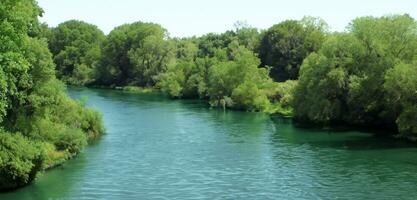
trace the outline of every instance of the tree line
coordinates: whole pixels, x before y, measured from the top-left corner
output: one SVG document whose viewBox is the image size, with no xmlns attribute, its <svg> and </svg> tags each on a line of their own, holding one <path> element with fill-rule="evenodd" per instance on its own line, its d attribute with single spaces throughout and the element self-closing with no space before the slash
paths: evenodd
<svg viewBox="0 0 417 200">
<path fill-rule="evenodd" d="M 413 18 L 406 14 L 377 17 L 360 17 L 352 21 L 343 32 L 330 32 L 327 23 L 320 18 L 306 17 L 300 20 L 287 20 L 277 24 L 266 30 L 259 30 L 241 22 L 235 25 L 235 29 L 220 34 L 210 33 L 199 37 L 171 38 L 166 30 L 158 24 L 139 22 L 118 26 L 106 36 L 95 26 L 84 22 L 72 20 L 48 29 L 49 47 L 54 54 L 54 59 L 63 80 L 71 84 L 115 86 L 133 86 L 157 88 L 175 98 L 195 98 L 206 99 L 211 106 L 244 110 L 277 113 L 294 116 L 298 121 L 325 124 L 340 123 L 344 124 L 374 126 L 398 130 L 401 136 L 413 139 L 417 134 L 417 41 L 417 24 Z"/>
<path fill-rule="evenodd" d="M 46 26 L 39 23 L 38 18 L 43 12 L 34 0 L 1 0 L 0 5 L 0 146 L 0 190 L 10 190 L 30 183 L 37 175 L 41 171 L 61 163 L 78 153 L 88 142 L 97 137 L 104 132 L 100 114 L 94 110 L 86 108 L 83 102 L 76 102 L 67 96 L 64 84 L 55 77 L 55 67 L 45 34 Z M 88 51 L 81 62 L 88 63 Z"/>
<path fill-rule="evenodd" d="M 169 37 L 168 31 L 158 24 L 139 22 L 121 25 L 105 35 L 99 30 L 97 26 L 76 20 L 71 20 L 60 24 L 53 28 L 44 27 L 44 33 L 48 40 L 49 47 L 54 56 L 58 77 L 69 84 L 117 87 L 130 86 L 158 88 L 175 98 L 196 98 L 207 99 L 212 106 L 253 111 L 277 112 L 289 115 L 293 110 L 290 104 L 292 97 L 292 92 L 296 85 L 299 69 L 304 58 L 310 53 L 319 49 L 329 33 L 327 24 L 319 18 L 306 17 L 301 20 L 289 20 L 274 26 L 266 31 L 260 31 L 242 22 L 235 23 L 235 29 L 221 34 L 210 33 L 201 37 L 179 38 L 173 38 Z"/>
</svg>

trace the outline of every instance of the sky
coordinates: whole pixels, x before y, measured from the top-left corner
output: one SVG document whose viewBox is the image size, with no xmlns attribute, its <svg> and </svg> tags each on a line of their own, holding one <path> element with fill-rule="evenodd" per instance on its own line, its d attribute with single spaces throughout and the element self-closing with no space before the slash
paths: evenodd
<svg viewBox="0 0 417 200">
<path fill-rule="evenodd" d="M 236 21 L 246 21 L 250 26 L 262 29 L 266 29 L 286 19 L 300 19 L 304 16 L 322 17 L 330 26 L 332 31 L 343 31 L 352 19 L 361 16 L 377 16 L 408 13 L 417 20 L 417 0 L 170 0 L 46 0 L 38 0 L 39 5 L 46 11 L 40 20 L 54 27 L 63 22 L 72 19 L 81 20 L 96 25 L 107 34 L 115 27 L 124 24 L 138 21 L 158 23 L 168 30 L 171 37 L 179 37 L 200 36 L 209 32 L 219 33 L 233 29 Z"/>
</svg>

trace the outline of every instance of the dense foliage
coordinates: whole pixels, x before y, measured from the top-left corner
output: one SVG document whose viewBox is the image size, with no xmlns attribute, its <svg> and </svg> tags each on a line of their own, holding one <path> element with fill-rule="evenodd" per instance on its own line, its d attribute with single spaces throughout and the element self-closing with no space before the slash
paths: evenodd
<svg viewBox="0 0 417 200">
<path fill-rule="evenodd" d="M 106 38 L 101 49 L 102 54 L 96 61 L 96 76 L 90 80 L 96 84 L 114 87 L 121 86 L 128 90 L 139 90 L 136 86 L 158 88 L 174 98 L 198 98 L 207 100 L 211 106 L 252 111 L 261 111 L 295 116 L 299 121 L 330 124 L 337 123 L 345 123 L 357 125 L 367 125 L 398 130 L 402 135 L 410 138 L 416 134 L 416 65 L 417 61 L 416 23 L 409 15 L 376 18 L 372 17 L 364 17 L 353 20 L 344 33 L 329 33 L 327 24 L 320 18 L 306 17 L 300 20 L 286 20 L 262 32 L 242 22 L 236 23 L 236 29 L 219 34 L 211 33 L 199 37 L 183 38 L 169 38 L 166 30 L 156 24 L 139 22 L 123 25 L 114 29 Z"/>
<path fill-rule="evenodd" d="M 57 67 L 57 77 L 70 84 L 77 85 L 84 85 L 94 81 L 94 70 L 95 70 L 99 59 L 101 55 L 101 50 L 100 46 L 104 39 L 105 38 L 104 33 L 95 26 L 81 21 L 72 20 L 63 23 L 52 29 L 48 36 L 49 47 L 53 55 L 54 61 Z"/>
<path fill-rule="evenodd" d="M 274 85 L 273 81 L 269 78 L 269 71 L 265 68 L 259 68 L 260 62 L 258 57 L 248 48 L 254 48 L 257 34 L 248 34 L 238 35 L 244 30 L 245 33 L 257 33 L 257 31 L 251 28 L 239 28 L 236 32 L 230 31 L 220 35 L 214 34 L 209 34 L 196 41 L 185 39 L 176 41 L 176 61 L 169 65 L 166 71 L 158 76 L 158 86 L 164 91 L 176 98 L 187 97 L 208 99 L 211 105 L 217 107 L 238 109 L 256 111 L 264 111 L 272 105 L 268 98 L 273 90 Z"/>
<path fill-rule="evenodd" d="M 0 190 L 12 189 L 26 184 L 35 178 L 39 171 L 59 163 L 77 153 L 87 142 L 88 138 L 94 138 L 103 132 L 100 115 L 95 111 L 85 108 L 81 103 L 71 100 L 66 94 L 64 85 L 55 78 L 55 66 L 52 60 L 52 55 L 48 49 L 46 39 L 41 37 L 45 35 L 43 26 L 38 23 L 37 18 L 42 12 L 34 0 L 5 0 L 0 2 L 0 59 Z"/>
<path fill-rule="evenodd" d="M 417 48 L 417 22 L 406 14 L 401 16 L 390 16 L 378 18 L 366 17 L 356 19 L 350 24 L 348 33 L 333 34 L 323 45 L 317 53 L 313 53 L 306 58 L 301 68 L 301 73 L 299 83 L 294 95 L 294 107 L 296 116 L 301 119 L 322 123 L 331 123 L 338 122 L 363 125 L 376 125 L 382 127 L 397 127 L 401 134 L 408 137 L 416 137 L 416 131 L 417 81 L 416 64 Z"/>
<path fill-rule="evenodd" d="M 154 77 L 166 69 L 167 65 L 170 61 L 171 54 L 169 41 L 165 40 L 168 33 L 160 26 L 156 24 L 137 22 L 130 24 L 126 24 L 116 28 L 108 35 L 104 43 L 100 63 L 97 69 L 97 84 L 106 85 L 122 86 L 126 85 L 143 86 L 151 86 L 155 84 Z"/>
<path fill-rule="evenodd" d="M 41 143 L 37 143 L 27 139 L 18 133 L 10 133 L 0 129 L 0 188 L 4 189 L 11 188 L 15 188 L 29 182 L 35 178 L 37 172 L 42 169 L 42 166 L 45 161 L 46 153 L 43 149 Z"/>
<path fill-rule="evenodd" d="M 277 81 L 284 81 L 289 79 L 293 80 L 298 79 L 298 75 L 300 67 L 303 61 L 310 53 L 318 50 L 326 39 L 327 29 L 327 24 L 322 20 L 318 18 L 306 17 L 299 21 L 293 20 L 287 20 L 271 27 L 263 34 L 259 49 L 259 56 L 262 62 L 262 66 L 267 66 L 271 67 L 271 77 Z"/>
</svg>

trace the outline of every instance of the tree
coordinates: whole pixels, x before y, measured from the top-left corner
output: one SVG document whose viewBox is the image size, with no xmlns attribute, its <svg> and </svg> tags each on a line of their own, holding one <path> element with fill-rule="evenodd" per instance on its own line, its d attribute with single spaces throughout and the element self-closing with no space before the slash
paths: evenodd
<svg viewBox="0 0 417 200">
<path fill-rule="evenodd" d="M 208 70 L 214 63 L 218 62 L 216 57 L 211 58 L 207 57 L 201 58 L 197 57 L 198 51 L 197 45 L 193 42 L 189 40 L 179 40 L 174 42 L 176 43 L 176 48 L 175 52 L 176 56 L 176 60 L 169 65 L 165 73 L 161 73 L 158 77 L 158 87 L 175 98 L 207 98 L 207 90 Z M 219 55 L 220 50 L 216 50 L 216 55 Z"/>
<path fill-rule="evenodd" d="M 268 70 L 264 68 L 258 68 L 260 61 L 254 54 L 254 53 L 242 46 L 239 46 L 236 41 L 230 44 L 229 47 L 232 57 L 229 61 L 218 62 L 209 69 L 208 86 L 208 95 L 210 98 L 211 105 L 217 106 L 229 107 L 246 110 L 263 110 L 269 103 L 267 96 L 263 89 L 271 81 L 268 75 Z"/>
<path fill-rule="evenodd" d="M 364 122 L 378 122 L 382 124 L 388 124 L 394 122 L 392 115 L 385 111 L 387 108 L 384 102 L 380 100 L 386 98 L 384 89 L 382 86 L 384 83 L 384 77 L 388 70 L 401 63 L 413 63 L 413 56 L 417 54 L 417 35 L 416 31 L 417 27 L 415 20 L 407 15 L 398 15 L 394 16 L 386 16 L 378 18 L 372 17 L 361 17 L 356 19 L 349 25 L 349 29 L 361 42 L 365 48 L 365 54 L 363 58 L 363 62 L 359 65 L 361 73 L 357 73 L 352 79 L 350 94 L 348 100 L 354 109 L 352 115 L 357 116 Z"/>
<path fill-rule="evenodd" d="M 398 125 L 399 132 L 402 134 L 415 140 L 417 137 L 417 121 L 415 120 L 417 115 L 417 62 L 412 64 L 399 64 L 397 65 L 386 73 L 385 78 L 384 89 L 387 93 L 386 104 L 387 109 L 389 109 L 392 116 Z"/>
<path fill-rule="evenodd" d="M 52 60 L 52 55 L 47 47 L 47 43 L 41 31 L 41 25 L 36 18 L 41 15 L 42 11 L 33 0 L 6 0 L 0 2 L 0 40 L 1 44 L 0 49 L 0 190 L 9 190 L 27 184 L 35 178 L 39 171 L 59 163 L 78 153 L 87 142 L 88 138 L 100 135 L 104 131 L 100 115 L 95 111 L 86 108 L 80 103 L 72 100 L 66 95 L 64 85 L 55 78 L 55 66 Z"/>
<path fill-rule="evenodd" d="M 259 49 L 259 56 L 261 60 L 261 66 L 267 66 L 271 67 L 271 77 L 276 81 L 284 81 L 290 79 L 294 80 L 298 78 L 299 69 L 303 61 L 310 53 L 318 50 L 326 38 L 327 32 L 327 24 L 322 20 L 318 18 L 305 17 L 301 21 L 291 20 L 287 20 L 271 27 L 262 36 Z"/>
<path fill-rule="evenodd" d="M 258 68 L 260 61 L 252 51 L 241 45 L 236 37 L 231 41 L 220 39 L 219 35 L 210 34 L 198 40 L 197 38 L 198 50 L 193 42 L 185 40 L 177 41 L 177 59 L 173 64 L 169 65 L 167 71 L 158 76 L 158 85 L 163 91 L 176 98 L 193 98 L 197 97 L 210 100 L 210 106 L 255 111 L 263 110 L 269 105 L 268 92 L 273 86 L 272 81 L 268 75 L 269 71 L 265 68 Z M 226 48 L 222 46 L 228 44 Z M 216 39 L 208 39 L 208 37 Z"/>
<path fill-rule="evenodd" d="M 235 32 L 236 36 L 235 37 L 239 44 L 243 46 L 252 51 L 254 51 L 259 48 L 260 40 L 260 35 L 259 31 L 255 28 L 252 27 L 244 21 L 239 21 L 235 23 Z"/>
<path fill-rule="evenodd" d="M 318 53 L 313 53 L 307 57 L 304 61 L 300 71 L 300 77 L 298 86 L 295 91 L 294 98 L 294 104 L 295 114 L 300 118 L 304 118 L 316 122 L 321 122 L 328 123 L 346 120 L 348 107 L 346 98 L 349 92 L 349 86 L 350 76 L 359 72 L 354 69 L 360 65 L 360 61 L 364 54 L 364 49 L 361 43 L 351 34 L 335 34 L 328 39 Z"/>
<path fill-rule="evenodd" d="M 132 74 L 132 84 L 142 86 L 154 86 L 155 84 L 154 78 L 160 73 L 166 70 L 166 67 L 172 57 L 170 48 L 169 43 L 165 42 L 162 37 L 154 36 L 153 35 L 147 37 L 143 40 L 140 48 L 132 49 L 128 51 L 128 56 L 133 66 L 131 70 Z"/>
<path fill-rule="evenodd" d="M 415 62 L 417 38 L 417 23 L 407 15 L 398 15 L 378 18 L 368 17 L 355 19 L 349 26 L 350 33 L 335 34 L 328 39 L 317 53 L 313 53 L 305 59 L 301 68 L 299 83 L 295 90 L 293 106 L 298 119 L 322 123 L 331 123 L 338 122 L 359 125 L 371 125 L 388 128 L 397 128 L 402 136 L 415 139 L 416 127 L 414 117 L 416 109 L 416 88 L 417 84 Z"/>
<path fill-rule="evenodd" d="M 167 32 L 160 25 L 149 23 L 137 22 L 135 23 L 122 25 L 114 29 L 107 37 L 104 43 L 102 51 L 103 52 L 98 69 L 98 83 L 106 85 L 125 85 L 148 86 L 152 86 L 155 84 L 154 77 L 165 70 L 167 65 L 170 61 L 171 57 L 171 46 L 167 40 Z"/>
<path fill-rule="evenodd" d="M 84 22 L 75 20 L 71 20 L 60 24 L 55 28 L 52 29 L 48 39 L 50 49 L 53 54 L 54 61 L 57 67 L 57 77 L 70 84 L 79 85 L 84 85 L 94 81 L 94 72 L 98 61 L 101 55 L 100 46 L 105 37 L 103 32 L 94 25 Z"/>
</svg>

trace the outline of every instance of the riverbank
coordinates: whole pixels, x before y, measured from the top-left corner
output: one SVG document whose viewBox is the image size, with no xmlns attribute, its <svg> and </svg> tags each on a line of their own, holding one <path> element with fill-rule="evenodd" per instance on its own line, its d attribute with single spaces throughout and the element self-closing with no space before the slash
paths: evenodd
<svg viewBox="0 0 417 200">
<path fill-rule="evenodd" d="M 44 171 L 60 165 L 73 158 L 81 152 L 85 146 L 89 144 L 105 132 L 101 114 L 91 108 L 87 108 L 84 101 L 75 101 L 67 96 L 63 89 L 56 101 L 50 103 L 41 110 L 36 110 L 36 113 L 21 119 L 15 121 L 16 126 L 20 128 L 20 132 L 13 132 L 0 129 L 0 191 L 8 191 L 18 189 L 31 183 L 40 174 Z"/>
<path fill-rule="evenodd" d="M 286 118 L 290 118 L 296 121 L 297 126 L 306 128 L 310 127 L 313 128 L 332 129 L 337 130 L 342 129 L 346 129 L 363 131 L 381 135 L 391 135 L 394 139 L 407 140 L 413 142 L 417 142 L 417 137 L 413 137 L 403 136 L 398 133 L 398 131 L 394 125 L 389 126 L 381 124 L 374 124 L 370 126 L 367 124 L 355 124 L 342 122 L 326 123 L 316 123 L 309 121 L 305 121 L 294 119 L 294 111 L 292 107 L 283 107 L 279 101 L 272 103 L 262 111 L 255 111 L 256 112 L 267 113 L 265 114 L 274 115 Z M 169 95 L 164 93 L 160 88 L 154 87 L 123 86 L 87 86 L 87 88 L 93 88 L 115 90 L 131 93 L 139 94 L 154 93 L 160 93 L 165 95 L 172 99 L 178 100 L 183 99 L 199 99 L 191 97 L 174 98 Z M 244 109 L 237 109 L 233 107 L 226 107 L 227 110 L 235 111 L 254 112 L 254 111 L 248 111 Z M 211 107 L 213 107 L 207 99 L 202 99 Z M 214 107 L 218 109 L 224 109 L 221 107 Z M 284 97 L 288 99 L 292 97 Z"/>
<path fill-rule="evenodd" d="M 265 110 L 256 112 L 264 113 L 273 116 L 277 116 L 294 120 L 296 125 L 303 128 L 307 128 L 327 130 L 333 130 L 337 131 L 346 130 L 354 130 L 372 133 L 377 135 L 390 136 L 392 139 L 405 140 L 413 142 L 417 142 L 417 137 L 405 137 L 400 135 L 394 126 L 384 126 L 381 124 L 376 124 L 369 126 L 366 124 L 351 124 L 342 122 L 328 123 L 315 123 L 307 121 L 295 120 L 293 110 L 290 106 L 285 108 L 281 106 L 281 103 L 277 102 L 270 104 Z M 164 94 L 168 96 L 168 94 L 166 94 L 160 89 L 156 87 L 148 87 L 126 86 L 113 87 L 99 86 L 90 86 L 87 88 L 94 88 L 114 90 L 137 94 L 158 93 Z M 225 108 L 228 110 L 235 111 L 254 112 L 241 109 L 235 109 L 232 107 L 230 108 Z M 181 99 L 197 99 L 195 98 L 174 98 L 170 97 L 170 99 L 180 100 Z M 206 98 L 205 103 L 212 107 Z M 216 109 L 224 109 L 218 107 Z"/>
<path fill-rule="evenodd" d="M 67 161 L 64 166 L 47 171 L 32 184 L 10 193 L 0 194 L 0 199 L 14 200 L 29 199 L 165 199 L 251 199 L 325 199 L 329 197 L 337 197 L 345 199 L 384 199 L 391 197 L 410 199 L 417 195 L 417 175 L 414 171 L 417 161 L 417 149 L 415 145 L 399 140 L 392 140 L 386 137 L 377 137 L 366 132 L 347 130 L 300 128 L 290 119 L 285 119 L 262 113 L 229 111 L 224 112 L 218 109 L 209 109 L 205 102 L 193 100 L 169 100 L 166 96 L 152 93 L 140 94 L 111 90 L 80 88 L 74 89 L 70 88 L 68 93 L 75 99 L 80 99 L 84 96 L 89 97 L 87 104 L 103 113 L 103 117 L 106 127 L 106 134 L 95 143 L 90 145 L 74 159 Z"/>
<path fill-rule="evenodd" d="M 98 89 L 102 89 L 117 90 L 126 92 L 139 94 L 154 93 L 161 93 L 166 94 L 160 89 L 161 88 L 154 87 L 150 87 L 128 86 L 106 86 L 90 85 L 85 87 L 88 87 L 86 88 Z M 273 114 L 280 115 L 284 117 L 292 117 L 293 115 L 293 109 L 290 107 L 284 107 L 278 102 L 274 102 L 269 105 L 261 111 L 255 111 L 257 112 L 261 112 L 269 114 Z M 249 110 L 235 108 L 233 107 L 228 107 L 224 106 L 226 107 L 220 107 L 220 109 L 224 109 L 240 111 L 247 111 Z M 171 97 L 170 95 L 170 98 L 175 99 L 197 99 L 199 98 L 187 97 L 181 97 L 183 98 L 175 97 Z M 212 107 L 217 107 L 210 104 L 210 103 L 208 99 L 202 99 L 204 100 Z M 74 86 L 77 87 L 81 87 L 79 86 Z M 251 112 L 255 112 L 253 111 L 248 111 Z"/>
<path fill-rule="evenodd" d="M 140 94 L 141 93 L 145 93 L 160 92 L 160 89 L 153 87 L 147 87 L 129 86 L 108 86 L 92 85 L 88 85 L 84 87 L 95 89 L 103 89 L 116 90 L 128 92 L 132 93 L 136 93 Z M 71 87 L 82 87 L 84 86 L 79 86 L 75 85 Z"/>
</svg>

